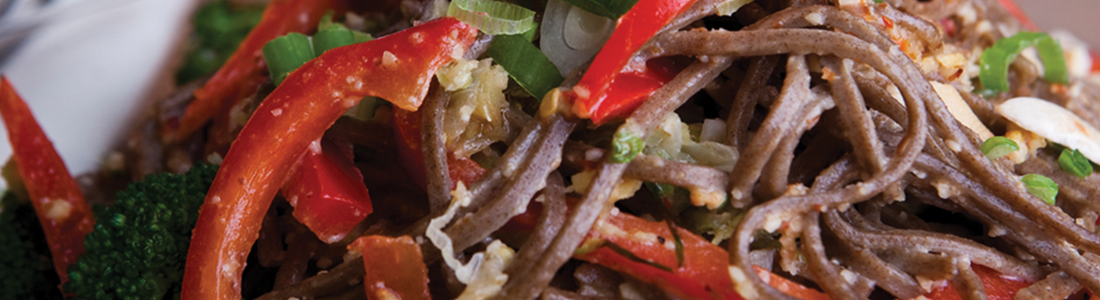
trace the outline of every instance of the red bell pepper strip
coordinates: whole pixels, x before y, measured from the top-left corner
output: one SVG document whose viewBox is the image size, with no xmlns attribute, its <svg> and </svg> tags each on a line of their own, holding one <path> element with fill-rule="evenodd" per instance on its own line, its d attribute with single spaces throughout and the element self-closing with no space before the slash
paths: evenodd
<svg viewBox="0 0 1100 300">
<path fill-rule="evenodd" d="M 414 300 L 431 300 L 428 285 L 427 269 L 423 261 L 419 245 L 408 236 L 403 236 L 395 238 L 373 235 L 361 237 L 351 244 L 348 248 L 362 253 L 365 271 L 363 285 L 366 290 L 367 298 L 372 300 L 391 299 Z"/>
<path fill-rule="evenodd" d="M 762 267 L 753 264 L 753 267 L 758 276 L 762 278 L 769 285 L 786 294 L 802 300 L 828 300 L 831 298 L 818 290 L 812 289 L 773 273 Z"/>
<path fill-rule="evenodd" d="M 644 99 L 657 88 L 649 90 L 653 83 L 643 79 L 644 66 L 631 66 L 634 54 L 664 26 L 676 16 L 692 6 L 697 0 L 640 0 L 624 15 L 619 19 L 617 27 L 595 58 L 588 70 L 574 88 L 566 93 L 566 97 L 573 99 L 572 113 L 582 118 L 590 118 L 598 125 L 611 118 L 624 116 L 639 106 Z M 646 84 L 647 88 L 635 93 L 627 92 L 640 83 Z M 638 93 L 645 95 L 638 97 Z"/>
<path fill-rule="evenodd" d="M 394 109 L 392 115 L 393 127 L 395 132 L 394 137 L 399 150 L 398 154 L 403 166 L 418 186 L 426 190 L 426 178 L 423 154 L 421 147 L 422 140 L 421 133 L 421 113 L 417 111 L 411 111 L 400 109 Z M 487 171 L 468 157 L 456 157 L 449 151 L 447 158 L 449 176 L 452 180 L 449 187 L 454 190 L 457 181 L 461 181 L 468 185 L 478 179 Z"/>
<path fill-rule="evenodd" d="M 18 173 L 22 179 L 43 229 L 51 254 L 54 265 L 62 283 L 68 280 L 67 268 L 84 252 L 84 236 L 93 230 L 94 224 L 93 215 L 78 185 L 72 177 L 52 144 L 40 127 L 26 104 L 16 92 L 6 77 L 0 77 L 0 113 L 6 126 Z"/>
<path fill-rule="evenodd" d="M 972 268 L 981 280 L 989 300 L 1014 300 L 1017 292 L 1021 289 L 1030 285 L 1032 283 L 1020 278 L 1012 277 L 1003 275 L 994 270 L 983 266 L 974 264 Z M 931 300 L 961 300 L 962 298 L 952 284 L 946 283 L 941 285 L 934 287 L 932 291 L 924 296 Z"/>
<path fill-rule="evenodd" d="M 338 0 L 275 0 L 268 5 L 258 23 L 243 40 L 236 51 L 225 63 L 207 82 L 204 86 L 194 92 L 195 99 L 187 108 L 176 130 L 166 134 L 171 138 L 176 139 L 188 136 L 217 114 L 220 108 L 227 108 L 240 99 L 254 92 L 263 81 L 266 66 L 262 57 L 262 48 L 268 41 L 291 32 L 305 33 L 315 29 L 321 17 L 330 10 L 343 10 Z"/>
<path fill-rule="evenodd" d="M 189 250 L 183 284 L 182 299 L 240 299 L 240 279 L 247 255 L 258 234 L 261 222 L 276 192 L 288 177 L 291 167 L 312 142 L 316 140 L 349 108 L 366 96 L 381 97 L 400 107 L 416 110 L 427 93 L 431 77 L 438 68 L 469 47 L 476 37 L 477 29 L 452 18 L 441 18 L 368 42 L 332 49 L 290 73 L 285 81 L 262 102 L 230 148 L 201 208 Z"/>
<path fill-rule="evenodd" d="M 294 208 L 293 215 L 296 219 L 312 231 L 320 240 L 330 244 L 340 241 L 356 226 L 372 212 L 371 199 L 360 172 L 355 166 L 353 161 L 343 153 L 333 141 L 323 139 L 319 141 L 321 149 L 311 149 L 302 155 L 301 162 L 282 189 L 282 194 Z"/>
<path fill-rule="evenodd" d="M 665 291 L 683 298 L 696 299 L 742 299 L 735 290 L 733 282 L 728 270 L 728 252 L 683 228 L 677 228 L 683 247 L 683 263 L 679 265 L 674 245 L 675 241 L 667 223 L 663 222 L 651 222 L 629 214 L 613 212 L 604 221 L 597 222 L 573 257 L 601 265 L 631 275 L 638 279 L 653 283 Z M 650 263 L 639 261 L 625 257 L 608 246 L 609 242 Z"/>
</svg>

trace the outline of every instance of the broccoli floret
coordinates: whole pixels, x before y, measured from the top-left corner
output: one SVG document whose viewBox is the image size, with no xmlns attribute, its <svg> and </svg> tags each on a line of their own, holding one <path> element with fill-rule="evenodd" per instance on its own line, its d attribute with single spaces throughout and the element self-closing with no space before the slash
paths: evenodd
<svg viewBox="0 0 1100 300">
<path fill-rule="evenodd" d="M 7 192 L 0 201 L 0 299 L 62 299 L 61 291 L 57 288 L 59 280 L 48 255 L 49 250 L 33 207 L 29 202 L 20 202 L 13 193 Z"/>
<path fill-rule="evenodd" d="M 217 171 L 217 166 L 197 165 L 183 175 L 163 173 L 150 175 L 119 192 L 114 206 L 95 208 L 96 226 L 84 239 L 85 252 L 76 263 L 69 267 L 70 281 L 63 286 L 66 292 L 76 293 L 76 299 L 178 299 L 184 270 L 184 262 L 189 245 L 192 230 L 196 223 L 200 207 Z"/>
</svg>

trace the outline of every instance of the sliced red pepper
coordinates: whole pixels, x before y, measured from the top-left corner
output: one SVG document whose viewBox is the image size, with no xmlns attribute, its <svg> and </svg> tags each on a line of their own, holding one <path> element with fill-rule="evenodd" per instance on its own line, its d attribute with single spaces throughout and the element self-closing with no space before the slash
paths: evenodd
<svg viewBox="0 0 1100 300">
<path fill-rule="evenodd" d="M 742 299 L 736 291 L 728 271 L 728 252 L 683 228 L 676 228 L 683 246 L 683 264 L 679 265 L 674 245 L 675 241 L 667 223 L 663 222 L 651 222 L 626 213 L 612 213 L 604 220 L 599 222 L 589 233 L 575 257 L 579 259 L 602 265 L 611 269 L 631 275 L 635 278 L 655 284 L 664 290 L 680 297 L 692 299 Z M 626 257 L 606 246 L 609 242 L 650 263 L 633 260 Z"/>
<path fill-rule="evenodd" d="M 1017 292 L 1021 289 L 1030 285 L 1032 283 L 1023 279 L 1004 275 L 984 266 L 973 264 L 972 268 L 981 280 L 989 300 L 1014 300 Z M 952 284 L 944 283 L 933 288 L 932 292 L 924 296 L 931 300 L 961 300 L 962 298 Z"/>
<path fill-rule="evenodd" d="M 296 219 L 312 231 L 320 240 L 331 244 L 339 241 L 372 212 L 371 199 L 360 172 L 355 166 L 353 160 L 345 155 L 332 140 L 321 139 L 319 153 L 312 149 L 302 155 L 301 162 L 282 189 L 282 194 L 294 208 L 293 215 Z"/>
<path fill-rule="evenodd" d="M 411 111 L 400 109 L 394 109 L 392 116 L 393 125 L 398 152 L 402 164 L 418 186 L 426 190 L 426 178 L 423 155 L 421 148 L 421 113 L 417 111 Z M 448 173 L 452 181 L 449 185 L 450 189 L 455 189 L 456 181 L 461 181 L 468 185 L 478 179 L 487 171 L 468 157 L 455 157 L 452 152 L 448 152 Z"/>
<path fill-rule="evenodd" d="M 769 285 L 786 294 L 802 300 L 829 300 L 830 298 L 825 294 L 817 290 L 809 288 L 793 281 L 773 273 L 762 267 L 755 265 L 753 265 L 754 270 L 756 271 L 758 276 L 762 278 Z"/>
<path fill-rule="evenodd" d="M 222 109 L 230 107 L 240 99 L 254 93 L 263 81 L 266 66 L 262 58 L 262 48 L 268 41 L 291 32 L 304 33 L 315 30 L 320 18 L 327 12 L 334 10 L 342 10 L 340 0 L 274 0 L 267 6 L 260 20 L 244 39 L 233 54 L 225 63 L 207 82 L 204 86 L 194 92 L 195 99 L 187 108 L 174 132 L 167 133 L 173 138 L 182 138 L 188 136 L 203 125 Z"/>
<path fill-rule="evenodd" d="M 84 236 L 94 229 L 93 215 L 79 187 L 70 174 L 56 150 L 35 119 L 27 105 L 16 92 L 6 77 L 0 77 L 0 114 L 4 121 L 13 150 L 13 158 L 43 229 L 51 254 L 54 265 L 62 283 L 67 282 L 68 278 L 67 268 L 78 259 L 84 251 Z"/>
<path fill-rule="evenodd" d="M 582 118 L 589 118 L 597 124 L 602 124 L 609 119 L 624 116 L 639 106 L 644 99 L 655 90 L 653 81 L 647 79 L 645 66 L 631 66 L 634 54 L 663 27 L 675 17 L 693 5 L 696 0 L 640 0 L 624 15 L 619 19 L 616 29 L 597 55 L 583 77 L 571 90 L 566 92 L 566 97 L 574 99 L 572 112 Z M 663 82 L 656 85 L 659 89 Z"/>
<path fill-rule="evenodd" d="M 476 37 L 477 29 L 452 18 L 441 18 L 368 42 L 332 49 L 290 73 L 286 80 L 263 101 L 244 127 L 225 158 L 202 206 L 189 249 L 183 285 L 182 299 L 240 299 L 240 279 L 247 255 L 258 234 L 261 222 L 276 192 L 288 177 L 291 167 L 312 142 L 316 140 L 349 108 L 366 96 L 374 96 L 388 100 L 396 106 L 416 110 L 427 93 L 430 80 L 438 68 L 469 47 Z"/>
<path fill-rule="evenodd" d="M 428 285 L 427 269 L 423 261 L 419 245 L 410 236 L 403 236 L 396 238 L 373 235 L 361 237 L 351 244 L 348 248 L 362 253 L 365 271 L 363 285 L 366 290 L 367 298 L 373 300 L 390 299 L 415 300 L 419 299 L 430 300 Z"/>
<path fill-rule="evenodd" d="M 1089 51 L 1090 56 L 1092 63 L 1092 65 L 1090 71 L 1091 74 L 1095 74 L 1100 73 L 1100 53 L 1099 53 L 1095 51 Z"/>
</svg>

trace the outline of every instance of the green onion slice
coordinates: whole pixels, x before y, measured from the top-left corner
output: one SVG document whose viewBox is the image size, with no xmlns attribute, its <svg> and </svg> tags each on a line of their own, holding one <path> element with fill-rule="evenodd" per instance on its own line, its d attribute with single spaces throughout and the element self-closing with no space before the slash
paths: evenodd
<svg viewBox="0 0 1100 300">
<path fill-rule="evenodd" d="M 1059 164 L 1061 165 L 1062 169 L 1072 174 L 1081 178 L 1085 178 L 1092 173 L 1093 169 L 1091 162 L 1086 158 L 1083 155 L 1079 150 L 1075 149 L 1071 150 L 1067 148 L 1062 151 L 1058 159 Z"/>
<path fill-rule="evenodd" d="M 1066 84 L 1068 80 L 1068 73 L 1065 60 L 1061 46 L 1047 34 L 1039 32 L 1021 32 L 1011 37 L 1002 39 L 982 53 L 980 60 L 980 71 L 979 76 L 983 87 L 990 90 L 1007 92 L 1010 88 L 1007 79 L 1007 73 L 1008 67 L 1022 50 L 1033 46 L 1037 48 L 1045 69 L 1044 78 L 1049 82 Z"/>
<path fill-rule="evenodd" d="M 631 9 L 639 0 L 565 0 L 565 2 L 589 12 L 593 14 L 616 20 Z"/>
<path fill-rule="evenodd" d="M 270 72 L 270 76 L 274 84 L 279 85 L 289 73 L 315 57 L 309 38 L 307 36 L 297 33 L 291 33 L 286 35 L 278 37 L 266 43 L 262 49 L 263 56 Z"/>
<path fill-rule="evenodd" d="M 1042 175 L 1036 174 L 1028 174 L 1023 176 L 1021 180 L 1025 185 L 1028 192 L 1043 200 L 1050 205 L 1054 205 L 1056 196 L 1058 192 L 1058 185 L 1051 179 Z"/>
<path fill-rule="evenodd" d="M 644 149 L 644 141 L 637 136 L 624 130 L 620 130 L 615 133 L 611 148 L 611 154 L 609 161 L 613 163 L 624 163 L 629 162 Z"/>
<path fill-rule="evenodd" d="M 564 79 L 555 65 L 542 52 L 523 36 L 517 35 L 497 35 L 488 49 L 488 54 L 497 63 L 503 67 L 516 82 L 535 98 L 540 99 L 552 89 L 559 86 Z"/>
<path fill-rule="evenodd" d="M 318 31 L 312 38 L 312 43 L 314 51 L 319 55 L 331 49 L 347 45 L 354 44 L 355 40 L 353 32 L 342 24 L 333 24 L 324 29 Z"/>
<path fill-rule="evenodd" d="M 455 0 L 450 3 L 446 14 L 479 29 L 487 34 L 496 35 L 512 35 L 525 33 L 535 28 L 534 16 L 535 12 L 513 4 L 498 1 L 486 0 Z"/>
<path fill-rule="evenodd" d="M 995 136 L 988 139 L 980 145 L 980 149 L 988 158 L 994 159 L 1002 157 L 1020 149 L 1016 142 L 1008 138 L 1001 136 Z"/>
</svg>

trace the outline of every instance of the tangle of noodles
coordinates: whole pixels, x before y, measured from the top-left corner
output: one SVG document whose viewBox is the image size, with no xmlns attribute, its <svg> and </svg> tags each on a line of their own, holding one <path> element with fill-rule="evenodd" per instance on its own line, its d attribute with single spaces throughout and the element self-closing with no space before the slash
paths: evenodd
<svg viewBox="0 0 1100 300">
<path fill-rule="evenodd" d="M 795 299 L 753 269 L 761 268 L 839 299 L 913 299 L 949 284 L 965 299 L 983 299 L 993 293 L 983 281 L 990 272 L 1025 283 L 1016 299 L 1063 299 L 1084 289 L 1100 292 L 1100 239 L 1095 226 L 1100 209 L 1100 179 L 1075 177 L 1060 168 L 1054 146 L 1031 150 L 1021 162 L 988 158 L 978 149 L 984 138 L 941 99 L 943 86 L 954 89 L 983 126 L 996 135 L 1023 131 L 995 109 L 998 104 L 1017 96 L 1039 97 L 1064 107 L 1100 128 L 1100 89 L 1078 76 L 1065 87 L 1043 82 L 1036 64 L 1021 58 L 1010 67 L 1011 92 L 989 97 L 973 93 L 974 62 L 982 50 L 1022 27 L 996 0 L 887 0 L 882 2 L 847 0 L 757 0 L 724 17 L 716 15 L 722 0 L 699 0 L 650 39 L 633 61 L 672 56 L 689 64 L 627 117 L 601 126 L 539 105 L 528 94 L 505 92 L 511 104 L 501 115 L 508 128 L 502 138 L 476 149 L 474 156 L 486 172 L 476 181 L 464 183 L 468 201 L 441 230 L 452 242 L 455 253 L 441 253 L 426 237 L 431 220 L 443 214 L 454 199 L 448 165 L 456 143 L 452 125 L 456 95 L 435 82 L 420 109 L 423 164 L 427 175 L 424 189 L 392 174 L 403 173 L 386 118 L 365 121 L 342 117 L 325 135 L 354 145 L 357 164 L 375 200 L 376 210 L 352 235 L 414 236 L 432 273 L 432 296 L 456 297 L 464 288 L 441 258 L 450 254 L 464 261 L 498 238 L 517 250 L 502 272 L 508 276 L 492 299 L 583 299 L 627 297 L 664 298 L 670 293 L 651 278 L 639 278 L 573 258 L 587 236 L 612 214 L 623 213 L 684 228 L 726 249 L 736 290 L 746 298 Z M 266 218 L 254 253 L 274 284 L 257 292 L 259 299 L 315 298 L 362 299 L 363 257 L 343 250 L 349 240 L 326 246 L 288 216 L 289 206 L 278 199 Z M 726 165 L 708 164 L 701 159 L 646 151 L 624 164 L 607 160 L 611 134 L 630 134 L 646 140 L 649 148 L 682 120 L 685 141 L 718 143 Z M 182 142 L 127 153 L 148 162 L 131 164 L 135 175 L 173 166 L 172 151 L 199 152 L 205 142 L 201 137 Z M 1043 174 L 1060 187 L 1055 206 L 1030 194 L 1018 178 L 1025 174 Z M 680 204 L 668 205 L 645 189 L 621 191 L 630 182 L 675 186 Z M 538 206 L 534 229 L 517 235 L 506 226 L 514 215 Z M 687 196 L 718 195 L 726 200 L 719 208 L 688 207 Z M 481 59 L 493 37 L 483 34 L 464 59 Z M 720 125 L 710 141 L 700 141 L 697 126 L 705 120 Z M 405 0 L 404 14 L 424 13 L 433 1 Z M 570 90 L 584 72 L 571 73 L 558 90 Z M 171 115 L 179 99 L 162 103 L 161 119 Z"/>
</svg>

